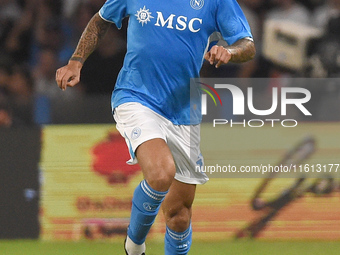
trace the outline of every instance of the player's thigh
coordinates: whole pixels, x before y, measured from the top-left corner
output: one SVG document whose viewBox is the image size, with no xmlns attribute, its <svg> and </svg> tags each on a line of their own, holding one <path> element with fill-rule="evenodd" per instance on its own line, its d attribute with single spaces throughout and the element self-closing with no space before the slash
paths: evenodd
<svg viewBox="0 0 340 255">
<path fill-rule="evenodd" d="M 139 163 L 145 178 L 151 187 L 159 191 L 163 191 L 168 190 L 174 177 L 176 169 L 172 154 L 166 142 L 166 135 L 164 131 L 166 125 L 168 121 L 150 109 L 138 103 L 131 102 L 123 104 L 114 109 L 114 117 L 117 123 L 116 127 L 121 134 L 125 138 L 131 157 L 128 163 L 132 164 Z"/>
<path fill-rule="evenodd" d="M 136 151 L 136 155 L 137 159 L 145 178 L 150 186 L 155 189 L 159 191 L 164 191 L 168 190 L 173 180 L 176 171 L 175 164 L 173 159 L 172 154 L 168 146 L 164 140 L 160 138 L 156 138 L 144 142 L 137 147 Z"/>
<path fill-rule="evenodd" d="M 181 182 L 177 180 L 174 180 L 171 185 L 169 192 L 162 203 L 162 207 L 163 213 L 165 217 L 166 223 L 170 229 L 179 232 L 185 231 L 189 226 L 191 218 L 192 210 L 192 206 L 195 196 L 196 188 L 196 184 L 189 184 Z"/>
<path fill-rule="evenodd" d="M 207 182 L 209 178 L 201 169 L 204 163 L 203 157 L 200 150 L 200 125 L 194 125 L 190 126 L 186 125 L 171 125 L 167 134 L 167 142 L 170 149 L 172 153 L 176 166 L 176 172 L 175 179 L 181 182 L 191 184 L 203 184 Z"/>
</svg>

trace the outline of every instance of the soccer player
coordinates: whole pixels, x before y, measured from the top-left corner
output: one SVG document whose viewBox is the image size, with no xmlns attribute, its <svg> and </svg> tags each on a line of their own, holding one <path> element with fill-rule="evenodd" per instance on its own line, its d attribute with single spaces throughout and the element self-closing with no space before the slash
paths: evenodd
<svg viewBox="0 0 340 255">
<path fill-rule="evenodd" d="M 85 60 L 94 50 L 113 22 L 120 29 L 124 17 L 129 16 L 127 47 L 127 53 L 112 95 L 112 109 L 117 128 L 126 141 L 131 155 L 130 164 L 139 163 L 145 179 L 136 188 L 133 196 L 130 222 L 125 243 L 125 253 L 131 255 L 145 255 L 145 239 L 161 205 L 166 220 L 165 255 L 187 254 L 192 243 L 191 210 L 197 184 L 204 184 L 208 179 L 206 175 L 195 170 L 196 165 L 202 166 L 203 160 L 199 147 L 200 115 L 190 116 L 190 78 L 198 77 L 204 58 L 217 67 L 228 62 L 246 62 L 255 56 L 255 49 L 248 23 L 236 0 L 172 0 L 168 1 L 134 0 L 107 0 L 100 10 L 89 22 L 81 37 L 74 53 L 67 65 L 57 70 L 56 79 L 59 87 L 63 90 L 76 85 L 80 79 L 80 72 Z M 215 46 L 208 49 L 207 44 L 209 36 L 218 31 L 228 43 L 229 47 Z"/>
</svg>

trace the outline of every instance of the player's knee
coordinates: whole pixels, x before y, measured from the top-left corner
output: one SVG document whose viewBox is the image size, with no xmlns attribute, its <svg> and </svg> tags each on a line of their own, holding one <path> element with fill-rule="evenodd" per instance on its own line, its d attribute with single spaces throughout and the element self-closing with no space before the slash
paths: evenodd
<svg viewBox="0 0 340 255">
<path fill-rule="evenodd" d="M 147 174 L 145 175 L 148 183 L 152 188 L 158 191 L 165 191 L 169 189 L 172 182 L 174 178 L 176 170 L 175 167 L 173 160 L 165 162 L 158 162 L 153 164 L 149 166 L 151 170 L 146 170 Z"/>
<path fill-rule="evenodd" d="M 177 232 L 183 232 L 189 227 L 190 223 L 190 217 L 189 217 L 186 215 L 178 215 L 174 217 L 173 217 L 167 224 L 169 228 Z"/>
<path fill-rule="evenodd" d="M 169 228 L 177 232 L 182 232 L 186 230 L 189 227 L 191 218 L 191 212 L 190 208 L 184 207 L 181 208 L 181 209 L 176 212 L 165 212 L 166 221 Z"/>
<path fill-rule="evenodd" d="M 148 184 L 154 189 L 158 191 L 167 191 L 170 187 L 171 184 L 174 178 L 174 174 L 168 172 L 164 172 L 160 171 L 161 172 L 150 175 L 147 179 Z"/>
</svg>

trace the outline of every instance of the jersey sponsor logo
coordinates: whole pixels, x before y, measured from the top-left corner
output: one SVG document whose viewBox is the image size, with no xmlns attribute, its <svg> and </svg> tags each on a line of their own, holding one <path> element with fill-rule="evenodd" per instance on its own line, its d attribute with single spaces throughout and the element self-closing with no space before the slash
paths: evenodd
<svg viewBox="0 0 340 255">
<path fill-rule="evenodd" d="M 162 12 L 158 11 L 157 10 L 157 14 L 156 23 L 153 25 L 160 27 L 165 27 L 169 29 L 175 29 L 181 31 L 188 29 L 192 32 L 195 33 L 201 30 L 200 25 L 202 25 L 203 21 L 202 19 L 198 18 L 187 19 L 189 18 L 181 15 L 176 17 L 176 15 L 171 13 L 168 17 L 164 17 Z M 139 10 L 135 15 L 137 19 L 142 25 L 146 24 L 152 20 L 150 19 L 155 17 L 151 16 L 151 13 L 145 6 Z M 203 0 L 199 0 L 202 1 L 203 3 Z"/>
<path fill-rule="evenodd" d="M 175 20 L 176 15 L 174 14 L 170 14 L 170 16 L 165 19 L 163 16 L 162 12 L 157 12 L 157 20 L 155 26 L 159 26 L 163 27 L 165 26 L 170 29 L 174 29 L 182 31 L 188 28 L 191 32 L 195 33 L 199 31 L 200 29 L 200 24 L 202 24 L 202 19 L 197 18 L 193 18 L 189 20 L 188 19 L 187 17 L 183 16 L 178 16 Z M 176 24 L 174 24 L 174 19 L 175 21 Z"/>
<path fill-rule="evenodd" d="M 152 17 L 153 18 L 155 17 L 151 16 L 151 11 L 150 13 L 148 8 L 147 10 L 145 6 L 142 8 L 144 9 L 140 8 L 140 10 L 134 15 L 136 16 L 138 21 L 142 24 L 142 26 L 148 22 L 150 22 Z"/>
<path fill-rule="evenodd" d="M 204 4 L 204 0 L 190 0 L 190 4 L 193 9 L 198 10 L 202 8 Z"/>
</svg>

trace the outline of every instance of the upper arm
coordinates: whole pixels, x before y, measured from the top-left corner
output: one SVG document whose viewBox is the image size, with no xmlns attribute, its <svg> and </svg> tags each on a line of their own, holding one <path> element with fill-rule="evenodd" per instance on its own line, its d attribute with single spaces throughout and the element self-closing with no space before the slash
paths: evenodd
<svg viewBox="0 0 340 255">
<path fill-rule="evenodd" d="M 99 12 L 99 14 L 102 19 L 106 21 L 115 23 L 118 28 L 121 28 L 123 18 L 127 16 L 127 5 L 126 0 L 107 0 L 102 7 Z"/>
<path fill-rule="evenodd" d="M 222 35 L 229 45 L 231 45 L 243 38 L 250 37 L 252 38 L 250 27 L 246 18 L 241 8 L 236 0 L 217 0 L 217 18 L 216 16 L 217 23 L 217 29 Z"/>
</svg>

